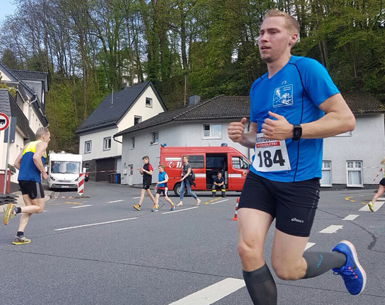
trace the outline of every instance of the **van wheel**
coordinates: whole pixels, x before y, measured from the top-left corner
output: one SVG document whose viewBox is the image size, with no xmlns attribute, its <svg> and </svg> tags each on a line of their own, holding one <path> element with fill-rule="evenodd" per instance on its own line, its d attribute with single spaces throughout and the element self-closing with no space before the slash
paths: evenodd
<svg viewBox="0 0 385 305">
<path fill-rule="evenodd" d="M 174 194 L 178 197 L 180 196 L 180 189 L 181 185 L 182 184 L 178 183 L 174 185 L 174 189 L 172 190 L 174 190 Z M 187 189 L 184 194 L 186 197 L 187 193 Z"/>
</svg>

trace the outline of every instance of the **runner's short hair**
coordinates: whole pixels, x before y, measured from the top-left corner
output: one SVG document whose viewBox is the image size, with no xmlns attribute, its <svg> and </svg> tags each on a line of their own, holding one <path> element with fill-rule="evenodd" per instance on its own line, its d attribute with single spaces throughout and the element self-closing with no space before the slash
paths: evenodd
<svg viewBox="0 0 385 305">
<path fill-rule="evenodd" d="M 272 9 L 268 11 L 267 11 L 264 17 L 264 19 L 271 17 L 284 17 L 285 19 L 285 23 L 286 29 L 290 31 L 292 33 L 298 33 L 299 35 L 300 27 L 298 21 L 293 17 L 287 13 L 284 12 L 276 9 Z"/>
<path fill-rule="evenodd" d="M 163 164 L 159 164 L 158 167 L 159 168 L 163 168 L 164 170 L 165 166 Z"/>
<path fill-rule="evenodd" d="M 40 139 L 41 137 L 49 132 L 49 129 L 46 127 L 39 127 L 36 132 L 36 139 Z"/>
<path fill-rule="evenodd" d="M 187 158 L 188 161 L 189 159 L 189 155 L 183 155 L 182 158 L 183 160 L 183 158 Z"/>
<path fill-rule="evenodd" d="M 142 160 L 146 160 L 145 159 L 149 160 L 149 155 L 148 157 L 147 155 L 143 157 Z"/>
</svg>

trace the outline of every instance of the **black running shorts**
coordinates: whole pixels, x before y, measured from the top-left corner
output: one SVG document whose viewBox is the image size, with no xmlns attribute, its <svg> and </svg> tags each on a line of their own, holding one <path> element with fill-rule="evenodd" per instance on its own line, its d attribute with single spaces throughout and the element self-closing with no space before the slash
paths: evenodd
<svg viewBox="0 0 385 305">
<path fill-rule="evenodd" d="M 385 186 L 385 178 L 382 178 L 380 182 L 379 183 L 380 185 Z"/>
<path fill-rule="evenodd" d="M 143 184 L 143 189 L 145 190 L 150 189 L 151 183 L 152 182 L 144 181 Z"/>
<path fill-rule="evenodd" d="M 260 210 L 269 214 L 276 219 L 276 228 L 285 233 L 296 236 L 309 237 L 314 219 L 319 199 L 320 182 L 318 178 L 299 182 L 280 182 L 272 181 L 257 175 L 250 171 L 246 178 L 241 195 L 238 208 L 248 208 Z"/>
<path fill-rule="evenodd" d="M 168 196 L 168 188 L 158 188 L 157 190 L 157 194 L 161 195 L 162 193 L 164 196 Z"/>
<path fill-rule="evenodd" d="M 19 184 L 20 188 L 23 195 L 29 194 L 28 195 L 32 200 L 36 199 L 40 199 L 45 197 L 44 191 L 41 183 L 33 181 L 21 180 L 20 179 Z"/>
</svg>

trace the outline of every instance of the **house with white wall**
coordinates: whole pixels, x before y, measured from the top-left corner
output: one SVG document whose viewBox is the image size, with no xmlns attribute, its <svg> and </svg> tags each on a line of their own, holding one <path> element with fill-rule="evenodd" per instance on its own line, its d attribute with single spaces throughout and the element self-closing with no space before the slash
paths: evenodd
<svg viewBox="0 0 385 305">
<path fill-rule="evenodd" d="M 122 169 L 121 184 L 141 184 L 142 178 L 136 169 L 142 165 L 141 157 L 148 155 L 155 170 L 160 158 L 160 144 L 185 147 L 187 155 L 189 146 L 220 146 L 223 142 L 237 149 L 251 159 L 254 152 L 228 139 L 227 129 L 230 122 L 237 121 L 244 117 L 249 118 L 250 101 L 248 96 L 219 96 L 202 102 L 197 99 L 190 101 L 188 107 L 162 113 L 144 122 L 117 133 L 114 137 L 122 137 Z M 384 107 L 380 102 L 364 92 L 348 92 L 343 95 L 356 117 L 356 129 L 352 132 L 324 139 L 323 174 L 321 185 L 325 187 L 341 186 L 346 187 L 360 187 L 379 183 L 372 180 L 380 168 L 379 163 L 385 154 L 384 125 Z"/>
<path fill-rule="evenodd" d="M 48 120 L 45 114 L 45 107 L 46 95 L 48 91 L 48 73 L 44 72 L 15 70 L 10 69 L 0 62 L 0 72 L 2 80 L 7 86 L 16 90 L 16 95 L 12 96 L 7 89 L 0 89 L 0 111 L 16 122 L 15 136 L 9 146 L 9 156 L 8 163 L 12 165 L 17 156 L 28 142 L 35 140 L 35 133 L 39 127 L 48 126 Z M 7 145 L 4 141 L 4 135 L 8 130 L 0 131 L 0 169 L 5 169 L 5 161 L 7 150 Z M 11 176 L 12 183 L 17 183 L 17 174 Z"/>
<path fill-rule="evenodd" d="M 150 119 L 118 133 L 113 137 L 123 137 L 122 144 L 122 168 L 121 183 L 130 185 L 142 183 L 142 177 L 136 169 L 142 166 L 142 157 L 146 155 L 150 156 L 150 161 L 157 172 L 156 165 L 159 164 L 160 152 L 160 144 L 165 144 L 168 146 L 184 146 L 188 155 L 188 146 L 220 146 L 225 143 L 236 148 L 246 156 L 250 157 L 249 149 L 232 142 L 227 135 L 227 128 L 230 122 L 238 120 L 245 116 L 248 116 L 249 110 L 249 98 L 241 96 L 237 97 L 219 96 L 201 103 L 199 97 L 195 96 L 189 99 L 189 107 L 182 108 L 162 113 Z"/>
<path fill-rule="evenodd" d="M 90 180 L 103 181 L 109 181 L 111 174 L 121 172 L 122 137 L 112 137 L 117 133 L 147 120 L 165 111 L 166 107 L 151 81 L 147 81 L 108 95 L 81 125 L 76 132 L 79 137 L 79 152 L 83 157 L 83 165 L 87 168 Z"/>
</svg>

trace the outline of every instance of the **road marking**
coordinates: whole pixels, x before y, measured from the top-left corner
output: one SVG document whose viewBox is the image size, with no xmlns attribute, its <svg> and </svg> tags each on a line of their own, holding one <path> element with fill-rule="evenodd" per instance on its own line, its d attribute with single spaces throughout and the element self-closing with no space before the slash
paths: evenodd
<svg viewBox="0 0 385 305">
<path fill-rule="evenodd" d="M 116 200 L 107 202 L 108 203 L 115 203 L 125 201 L 123 200 Z"/>
<path fill-rule="evenodd" d="M 74 209 L 79 208 L 89 207 L 93 205 L 82 205 L 80 206 L 70 207 Z"/>
<path fill-rule="evenodd" d="M 139 199 L 140 197 L 141 196 L 137 197 L 132 197 L 132 199 Z"/>
<path fill-rule="evenodd" d="M 194 207 L 193 207 L 182 209 L 177 210 L 161 213 L 164 214 L 175 213 L 184 211 L 198 208 L 198 206 Z"/>
<path fill-rule="evenodd" d="M 60 231 L 74 229 L 78 228 L 94 226 L 101 225 L 109 224 L 114 223 L 127 221 L 132 220 L 134 220 L 138 218 L 136 217 L 132 218 L 129 218 L 117 220 L 103 222 L 97 223 L 88 224 L 76 226 L 63 228 L 55 229 L 55 231 Z"/>
<path fill-rule="evenodd" d="M 305 248 L 305 251 L 315 245 L 317 243 L 308 242 Z"/>
<path fill-rule="evenodd" d="M 376 200 L 378 201 L 385 201 L 385 197 L 381 197 Z"/>
<path fill-rule="evenodd" d="M 359 215 L 349 215 L 344 218 L 341 220 L 352 220 L 356 219 Z"/>
<path fill-rule="evenodd" d="M 80 205 L 83 203 L 77 202 L 67 201 L 65 202 L 63 203 L 65 204 L 69 204 Z"/>
<path fill-rule="evenodd" d="M 336 233 L 337 231 L 338 230 L 343 228 L 343 225 L 330 225 L 330 226 L 318 232 L 321 233 Z"/>
<path fill-rule="evenodd" d="M 355 197 L 353 196 L 348 196 L 350 197 L 345 197 L 345 200 L 349 201 L 354 203 L 356 201 L 351 199 L 351 198 Z"/>
<path fill-rule="evenodd" d="M 376 201 L 373 205 L 373 210 L 375 211 L 379 210 L 384 203 L 385 202 L 378 202 Z M 361 211 L 366 212 L 370 211 L 368 205 L 366 205 L 360 209 L 358 210 Z"/>
<path fill-rule="evenodd" d="M 222 281 L 205 288 L 177 301 L 169 304 L 170 305 L 209 305 L 214 303 L 245 286 L 244 280 L 232 278 L 227 278 Z"/>
<path fill-rule="evenodd" d="M 227 201 L 230 199 L 225 199 L 223 200 L 210 203 L 212 204 L 212 205 L 223 202 Z"/>
</svg>

